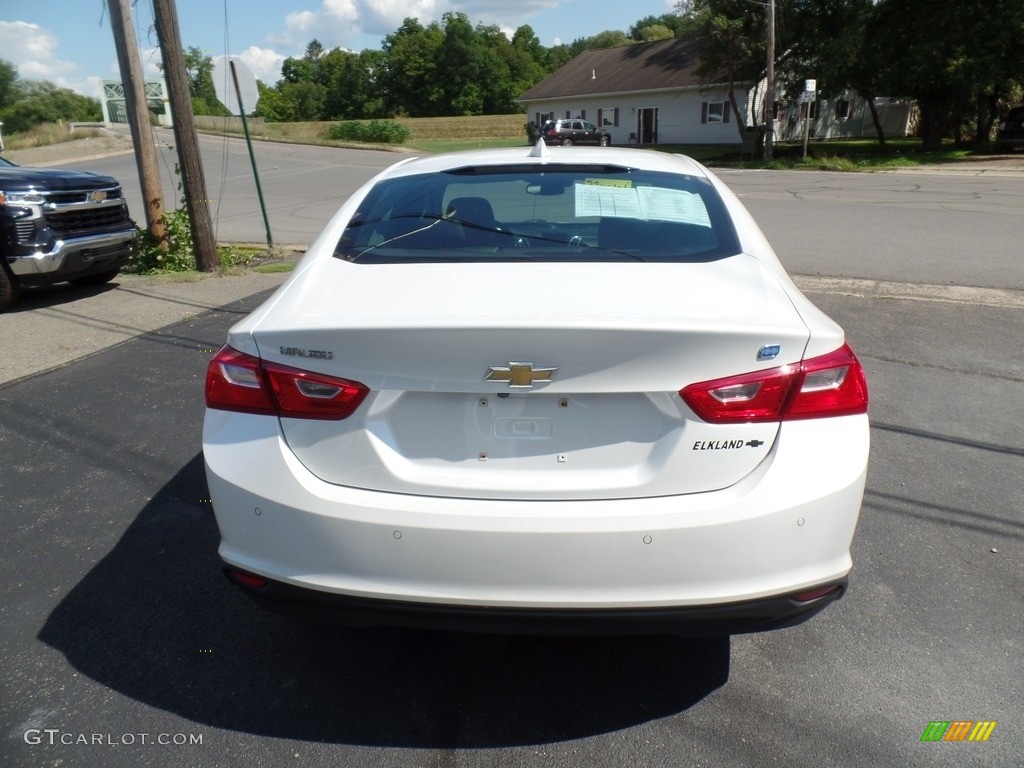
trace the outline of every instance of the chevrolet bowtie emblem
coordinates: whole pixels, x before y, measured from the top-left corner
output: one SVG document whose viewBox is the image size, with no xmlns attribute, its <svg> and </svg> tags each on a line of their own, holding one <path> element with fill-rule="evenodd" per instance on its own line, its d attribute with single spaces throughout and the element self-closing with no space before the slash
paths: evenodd
<svg viewBox="0 0 1024 768">
<path fill-rule="evenodd" d="M 93 203 L 100 203 L 106 200 L 106 196 L 107 196 L 105 191 L 92 191 L 88 196 L 89 201 Z"/>
<path fill-rule="evenodd" d="M 550 381 L 557 368 L 549 367 L 541 367 L 535 368 L 532 362 L 510 362 L 507 367 L 490 367 L 484 381 L 508 381 L 510 389 L 525 389 L 532 388 L 535 382 L 543 382 Z"/>
</svg>

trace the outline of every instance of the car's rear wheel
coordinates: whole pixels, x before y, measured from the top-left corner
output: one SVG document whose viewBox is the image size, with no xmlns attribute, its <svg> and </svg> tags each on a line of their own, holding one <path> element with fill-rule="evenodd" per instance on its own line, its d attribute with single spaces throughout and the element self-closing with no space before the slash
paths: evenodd
<svg viewBox="0 0 1024 768">
<path fill-rule="evenodd" d="M 608 136 L 601 136 L 599 139 L 599 145 L 603 147 L 608 146 L 610 142 Z"/>
<path fill-rule="evenodd" d="M 566 138 L 562 140 L 562 146 L 571 146 L 573 145 L 573 141 L 568 138 Z"/>
<path fill-rule="evenodd" d="M 119 274 L 119 269 L 114 269 L 70 280 L 73 285 L 86 287 L 102 285 L 111 281 Z"/>
</svg>

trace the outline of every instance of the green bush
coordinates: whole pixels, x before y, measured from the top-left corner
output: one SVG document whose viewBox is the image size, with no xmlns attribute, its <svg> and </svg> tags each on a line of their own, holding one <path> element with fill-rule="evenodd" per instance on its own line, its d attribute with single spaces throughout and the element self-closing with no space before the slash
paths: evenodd
<svg viewBox="0 0 1024 768">
<path fill-rule="evenodd" d="M 329 127 L 328 132 L 329 138 L 335 140 L 383 144 L 403 144 L 410 136 L 410 130 L 396 121 L 390 120 L 375 119 L 367 121 L 348 121 L 337 123 Z"/>
<path fill-rule="evenodd" d="M 532 122 L 527 122 L 524 126 L 527 137 L 527 141 L 529 145 L 535 145 L 540 135 L 539 128 Z"/>
<path fill-rule="evenodd" d="M 140 274 L 147 274 L 159 272 L 181 272 L 195 269 L 195 257 L 190 225 L 187 213 L 183 208 L 164 212 L 163 219 L 167 231 L 168 249 L 162 249 L 148 229 L 139 229 L 139 247 L 124 271 Z"/>
</svg>

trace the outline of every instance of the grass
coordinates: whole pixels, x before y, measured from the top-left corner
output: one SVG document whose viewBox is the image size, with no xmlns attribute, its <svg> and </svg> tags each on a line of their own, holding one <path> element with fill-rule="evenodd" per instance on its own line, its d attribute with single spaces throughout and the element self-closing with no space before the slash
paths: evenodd
<svg viewBox="0 0 1024 768">
<path fill-rule="evenodd" d="M 772 161 L 740 159 L 738 144 L 728 145 L 656 145 L 648 148 L 658 151 L 686 154 L 709 166 L 722 167 L 841 171 L 849 172 L 868 171 L 956 162 L 984 157 L 989 149 L 957 147 L 950 143 L 939 152 L 924 152 L 919 138 L 888 138 L 884 147 L 873 138 L 810 141 L 808 158 L 803 158 L 803 147 L 801 142 L 777 142 Z M 410 129 L 410 139 L 399 148 L 404 151 L 438 153 L 469 149 L 526 146 L 525 114 L 430 118 L 398 118 L 394 120 Z M 338 146 L 357 146 L 395 150 L 395 146 L 356 144 L 325 139 L 330 122 L 308 123 L 266 123 L 257 134 L 271 140 Z"/>
<path fill-rule="evenodd" d="M 9 134 L 4 137 L 5 149 L 13 151 L 58 144 L 84 138 L 93 138 L 103 136 L 103 132 L 97 129 L 90 128 L 72 132 L 66 124 L 58 123 L 46 123 L 35 126 L 30 130 Z"/>
<path fill-rule="evenodd" d="M 253 271 L 257 273 L 271 274 L 278 273 L 287 273 L 293 271 L 296 263 L 288 262 L 260 265 L 253 268 Z"/>
<path fill-rule="evenodd" d="M 773 160 L 769 162 L 762 160 L 741 161 L 734 155 L 727 155 L 714 164 L 736 167 L 854 172 L 891 169 L 951 163 L 983 157 L 991 152 L 981 148 L 956 147 L 951 142 L 940 151 L 925 152 L 919 139 L 912 137 L 887 138 L 885 146 L 880 146 L 876 139 L 843 139 L 809 142 L 807 157 L 803 157 L 803 147 L 801 143 L 783 142 L 776 144 Z"/>
<path fill-rule="evenodd" d="M 467 117 L 420 118 L 396 118 L 395 121 L 409 129 L 411 138 L 400 147 L 404 150 L 437 153 L 462 149 L 526 145 L 525 114 Z M 331 140 L 326 136 L 332 122 L 306 122 L 302 123 L 264 123 L 252 135 L 269 140 L 332 146 L 378 146 Z M 379 145 L 379 148 L 395 149 L 394 145 Z M 241 135 L 242 130 L 228 131 Z"/>
</svg>

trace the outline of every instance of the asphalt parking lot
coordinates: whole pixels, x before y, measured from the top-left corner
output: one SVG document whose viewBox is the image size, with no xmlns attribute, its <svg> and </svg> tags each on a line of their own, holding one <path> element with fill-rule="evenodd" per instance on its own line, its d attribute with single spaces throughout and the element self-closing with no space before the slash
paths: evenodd
<svg viewBox="0 0 1024 768">
<path fill-rule="evenodd" d="M 823 294 L 813 299 L 845 325 L 867 368 L 874 398 L 870 479 L 854 548 L 855 569 L 850 594 L 805 625 L 772 633 L 707 639 L 494 637 L 390 630 L 352 631 L 291 622 L 252 607 L 218 572 L 216 528 L 208 501 L 199 446 L 205 364 L 233 321 L 253 308 L 266 291 L 125 341 L 56 368 L 0 385 L 0 461 L 6 469 L 3 495 L 7 535 L 0 549 L 0 642 L 6 661 L 0 673 L 0 755 L 5 766 L 276 765 L 507 766 L 1018 765 L 1024 741 L 1024 667 L 1020 651 L 1022 542 L 1019 425 L 1024 415 L 1024 369 L 1019 361 L 999 362 L 1000 337 L 978 338 L 980 330 L 1020 316 L 1020 309 Z M 985 744 L 921 742 L 928 723 L 945 720 L 997 722 Z M 939 369 L 929 365 L 927 344 L 954 344 L 958 354 Z M 970 407 L 941 408 L 941 403 L 966 390 L 974 394 Z M 941 342 L 914 329 L 941 330 Z M 183 743 L 153 743 L 165 736 Z"/>
</svg>

